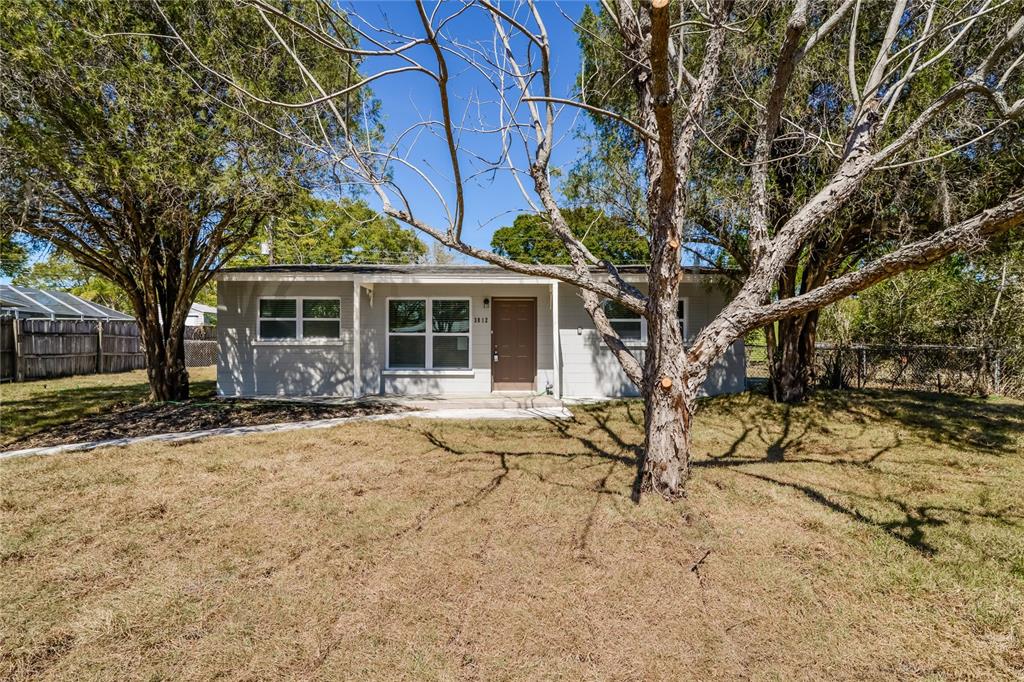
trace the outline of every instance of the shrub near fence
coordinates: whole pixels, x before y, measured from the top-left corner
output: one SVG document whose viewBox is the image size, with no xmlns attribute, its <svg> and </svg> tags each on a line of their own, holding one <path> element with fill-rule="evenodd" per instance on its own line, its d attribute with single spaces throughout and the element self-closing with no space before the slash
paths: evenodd
<svg viewBox="0 0 1024 682">
<path fill-rule="evenodd" d="M 977 395 L 996 394 L 1024 399 L 1024 348 L 999 349 L 952 346 L 877 346 L 863 345 L 837 346 L 819 343 L 816 354 L 816 378 L 819 386 L 833 388 L 895 388 Z M 747 383 L 755 383 L 769 379 L 766 346 L 747 345 Z"/>
</svg>

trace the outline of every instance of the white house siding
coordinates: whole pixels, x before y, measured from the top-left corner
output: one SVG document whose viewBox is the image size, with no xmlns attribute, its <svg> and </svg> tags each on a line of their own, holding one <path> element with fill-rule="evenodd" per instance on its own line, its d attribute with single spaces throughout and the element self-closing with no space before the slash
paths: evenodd
<svg viewBox="0 0 1024 682">
<path fill-rule="evenodd" d="M 579 291 L 574 286 L 559 286 L 560 314 L 559 334 L 562 369 L 562 390 L 565 397 L 637 396 L 639 392 L 628 379 L 614 356 L 601 339 L 583 305 Z M 725 306 L 725 296 L 721 288 L 702 283 L 686 283 L 680 287 L 680 296 L 687 298 L 687 328 L 689 341 Z M 743 391 L 745 387 L 745 363 L 743 342 L 738 340 L 711 370 L 703 388 L 703 393 L 710 395 Z M 637 344 L 631 349 L 642 363 L 644 355 L 643 345 Z"/>
<path fill-rule="evenodd" d="M 372 296 L 364 287 L 360 302 L 363 345 L 361 349 L 361 359 L 363 391 L 367 394 L 413 394 L 481 395 L 491 393 L 491 306 L 484 307 L 484 299 L 507 297 L 535 298 L 537 302 L 537 365 L 536 390 L 541 393 L 554 382 L 552 338 L 551 286 L 544 284 L 396 284 L 374 283 Z M 388 297 L 463 297 L 471 299 L 471 370 L 445 373 L 427 372 L 420 370 L 387 370 L 385 348 Z"/>
<path fill-rule="evenodd" d="M 353 339 L 352 313 L 353 309 L 352 282 L 264 282 L 218 281 L 218 392 L 226 396 L 270 395 L 353 395 L 352 351 Z M 298 297 L 339 298 L 341 303 L 341 337 L 327 342 L 299 341 L 259 341 L 257 337 L 258 299 L 264 297 Z"/>
</svg>

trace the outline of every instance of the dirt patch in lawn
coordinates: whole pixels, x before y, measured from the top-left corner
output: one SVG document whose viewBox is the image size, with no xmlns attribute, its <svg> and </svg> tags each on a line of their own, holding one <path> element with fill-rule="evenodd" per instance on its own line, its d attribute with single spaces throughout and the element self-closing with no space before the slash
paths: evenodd
<svg viewBox="0 0 1024 682">
<path fill-rule="evenodd" d="M 7 442 L 4 449 L 16 449 L 143 436 L 166 433 L 197 431 L 223 427 L 235 427 L 369 415 L 400 411 L 404 408 L 382 402 L 357 402 L 342 405 L 229 399 L 200 399 L 171 403 L 150 403 L 136 404 L 126 401 L 114 404 L 108 412 L 83 416 L 76 421 L 53 426 L 44 431 Z"/>
</svg>

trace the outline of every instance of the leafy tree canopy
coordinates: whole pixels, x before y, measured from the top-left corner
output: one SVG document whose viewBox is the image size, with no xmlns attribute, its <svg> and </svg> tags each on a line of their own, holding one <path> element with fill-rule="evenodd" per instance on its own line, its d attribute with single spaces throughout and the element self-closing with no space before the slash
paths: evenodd
<svg viewBox="0 0 1024 682">
<path fill-rule="evenodd" d="M 938 344 L 960 346 L 1024 347 L 1024 233 L 1018 232 L 1000 240 L 987 252 L 953 256 L 926 270 L 906 273 L 867 289 L 858 296 L 826 309 L 823 313 L 821 335 L 827 340 L 840 343 L 864 343 L 886 345 Z"/>
<path fill-rule="evenodd" d="M 77 263 L 66 255 L 55 251 L 46 258 L 34 263 L 12 279 L 13 284 L 54 291 L 64 291 L 127 313 L 132 313 L 131 304 L 123 289 L 106 278 L 92 270 Z"/>
<path fill-rule="evenodd" d="M 153 397 L 161 400 L 186 398 L 189 389 L 183 349 L 184 321 L 190 306 L 217 269 L 232 258 L 267 220 L 283 211 L 319 179 L 319 159 L 293 134 L 302 124 L 317 125 L 320 140 L 342 148 L 350 131 L 374 130 L 376 112 L 360 85 L 359 57 L 341 56 L 321 43 L 309 42 L 286 51 L 277 40 L 295 38 L 303 22 L 319 23 L 333 40 L 352 45 L 359 41 L 340 13 L 324 16 L 316 0 L 294 0 L 272 17 L 218 0 L 151 2 L 21 0 L 0 4 L 0 222 L 30 234 L 122 287 L 142 330 Z M 333 92 L 347 93 L 332 100 L 330 110 L 305 102 L 307 82 L 311 77 Z M 310 66 L 305 75 L 292 68 L 294 55 Z M 286 109 L 268 105 L 265 100 L 300 105 Z M 229 85 L 222 73 L 235 76 L 237 84 Z"/>
<path fill-rule="evenodd" d="M 394 219 L 383 216 L 361 201 L 346 199 L 331 201 L 307 195 L 292 206 L 292 210 L 271 220 L 243 250 L 232 264 L 329 264 L 358 262 L 369 263 L 411 263 L 421 261 L 427 254 L 427 248 L 411 229 L 401 227 Z"/>
<path fill-rule="evenodd" d="M 645 237 L 621 218 L 611 216 L 600 210 L 589 207 L 566 208 L 562 212 L 571 231 L 597 258 L 616 264 L 628 264 L 647 263 L 649 254 L 649 247 Z M 562 241 L 553 233 L 545 216 L 536 214 L 523 214 L 516 217 L 512 225 L 497 229 L 492 237 L 491 246 L 494 252 L 521 262 L 549 264 L 566 264 L 570 262 L 569 255 Z"/>
<path fill-rule="evenodd" d="M 0 227 L 0 275 L 13 276 L 20 272 L 26 267 L 28 258 L 28 250 L 23 240 L 18 237 L 12 230 Z"/>
</svg>

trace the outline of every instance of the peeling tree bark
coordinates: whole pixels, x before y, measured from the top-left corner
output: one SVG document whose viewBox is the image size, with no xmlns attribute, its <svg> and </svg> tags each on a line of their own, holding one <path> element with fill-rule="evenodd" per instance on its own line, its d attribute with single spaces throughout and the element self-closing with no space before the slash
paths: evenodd
<svg viewBox="0 0 1024 682">
<path fill-rule="evenodd" d="M 696 393 L 689 380 L 684 347 L 678 323 L 674 314 L 649 323 L 649 335 L 642 387 L 645 406 L 645 434 L 640 473 L 640 491 L 654 491 L 667 499 L 681 498 L 689 472 L 692 416 L 694 412 Z"/>
<path fill-rule="evenodd" d="M 814 384 L 815 379 L 816 347 L 816 335 L 819 312 L 815 310 L 799 316 L 780 320 L 778 341 L 772 353 L 770 378 L 772 398 L 777 402 L 788 403 L 797 403 L 806 400 Z"/>
</svg>

